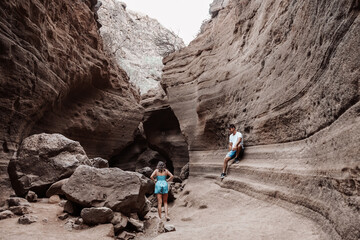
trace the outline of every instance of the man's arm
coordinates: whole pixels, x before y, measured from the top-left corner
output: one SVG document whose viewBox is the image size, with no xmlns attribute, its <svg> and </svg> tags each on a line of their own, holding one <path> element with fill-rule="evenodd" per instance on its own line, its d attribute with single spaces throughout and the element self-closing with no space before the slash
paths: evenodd
<svg viewBox="0 0 360 240">
<path fill-rule="evenodd" d="M 235 145 L 235 149 L 233 150 L 235 150 L 239 147 L 242 140 L 242 139 L 243 138 L 239 137 Z"/>
</svg>

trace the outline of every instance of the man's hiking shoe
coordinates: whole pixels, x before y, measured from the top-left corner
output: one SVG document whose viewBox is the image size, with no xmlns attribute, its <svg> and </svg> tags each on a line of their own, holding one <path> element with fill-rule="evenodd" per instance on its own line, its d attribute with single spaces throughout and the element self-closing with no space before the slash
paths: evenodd
<svg viewBox="0 0 360 240">
<path fill-rule="evenodd" d="M 237 158 L 236 157 L 233 163 L 235 163 L 235 164 L 240 162 L 241 161 Z"/>
<path fill-rule="evenodd" d="M 221 173 L 221 176 L 220 176 L 222 180 L 226 175 L 225 173 Z"/>
</svg>

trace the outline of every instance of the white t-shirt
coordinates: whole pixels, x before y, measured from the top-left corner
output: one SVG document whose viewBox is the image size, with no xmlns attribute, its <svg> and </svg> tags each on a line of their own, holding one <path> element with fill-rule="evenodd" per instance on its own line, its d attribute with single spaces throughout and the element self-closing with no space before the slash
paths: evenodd
<svg viewBox="0 0 360 240">
<path fill-rule="evenodd" d="M 229 139 L 229 143 L 230 141 L 232 143 L 232 147 L 234 147 L 234 146 L 237 142 L 240 137 L 241 139 L 240 145 L 243 147 L 243 137 L 241 133 L 240 132 L 236 132 L 235 135 L 231 134 L 230 133 Z"/>
</svg>

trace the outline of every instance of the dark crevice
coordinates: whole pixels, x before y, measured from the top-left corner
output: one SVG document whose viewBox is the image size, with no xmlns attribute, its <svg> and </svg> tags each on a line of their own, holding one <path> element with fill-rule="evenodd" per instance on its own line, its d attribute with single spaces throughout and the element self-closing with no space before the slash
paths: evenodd
<svg viewBox="0 0 360 240">
<path fill-rule="evenodd" d="M 3 152 L 8 153 L 9 153 L 9 149 L 7 145 L 7 141 L 5 140 L 2 145 L 3 149 Z"/>
</svg>

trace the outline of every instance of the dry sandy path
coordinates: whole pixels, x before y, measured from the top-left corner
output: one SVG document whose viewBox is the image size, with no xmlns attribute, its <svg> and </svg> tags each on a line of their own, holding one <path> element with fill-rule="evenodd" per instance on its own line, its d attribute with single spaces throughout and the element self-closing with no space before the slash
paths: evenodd
<svg viewBox="0 0 360 240">
<path fill-rule="evenodd" d="M 22 225 L 17 223 L 18 217 L 2 220 L 0 222 L 0 239 L 4 240 L 57 240 L 61 239 L 68 240 L 77 240 L 81 239 L 94 240 L 112 240 L 115 238 L 107 236 L 113 234 L 113 228 L 112 224 L 99 225 L 92 228 L 81 230 L 74 230 L 70 231 L 66 229 L 65 224 L 66 220 L 62 221 L 57 218 L 56 213 L 62 213 L 63 208 L 57 204 L 41 203 L 32 203 L 31 210 L 34 212 L 30 214 L 38 217 L 38 221 L 29 225 Z"/>
<path fill-rule="evenodd" d="M 171 224 L 175 225 L 177 231 L 159 235 L 156 240 L 170 239 L 174 240 L 197 239 L 211 239 L 262 240 L 290 240 L 304 240 L 327 239 L 327 234 L 322 231 L 320 226 L 309 219 L 278 206 L 273 204 L 258 200 L 236 191 L 222 188 L 215 183 L 215 180 L 209 179 L 197 179 L 190 179 L 181 195 L 170 209 Z"/>
</svg>

